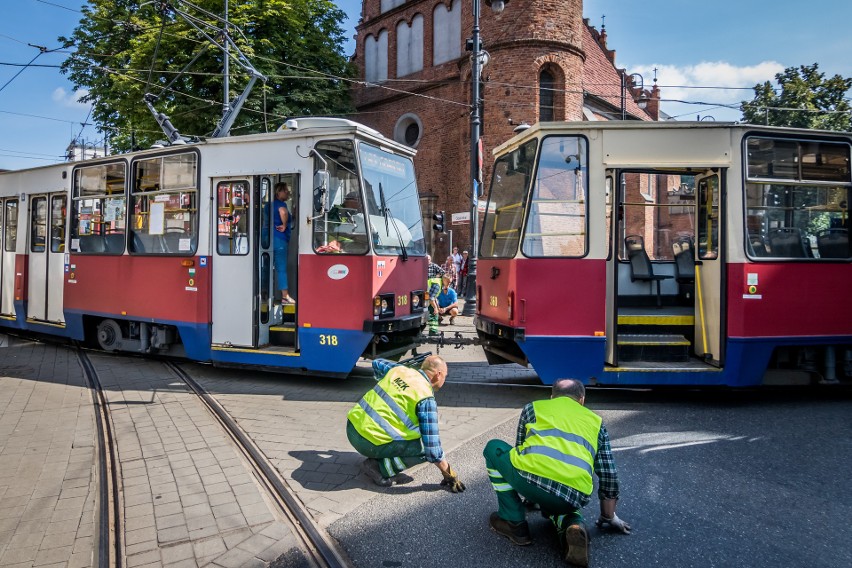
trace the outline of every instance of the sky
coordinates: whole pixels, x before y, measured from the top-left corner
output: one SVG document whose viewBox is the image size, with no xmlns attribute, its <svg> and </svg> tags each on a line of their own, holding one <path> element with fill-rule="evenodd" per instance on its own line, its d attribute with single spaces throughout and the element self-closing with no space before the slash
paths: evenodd
<svg viewBox="0 0 852 568">
<path fill-rule="evenodd" d="M 770 79 L 787 67 L 817 63 L 827 76 L 837 74 L 852 78 L 852 39 L 847 27 L 852 19 L 852 3 L 848 0 L 822 0 L 810 6 L 793 0 L 717 0 L 705 4 L 688 0 L 584 0 L 584 14 L 598 30 L 605 20 L 609 48 L 617 51 L 616 65 L 641 76 L 649 89 L 655 76 L 662 91 L 662 110 L 680 120 L 739 120 L 741 112 L 724 107 L 753 98 L 752 86 Z M 103 137 L 93 126 L 85 127 L 90 107 L 77 101 L 80 95 L 56 68 L 69 54 L 49 51 L 59 47 L 58 36 L 70 35 L 81 19 L 82 0 L 0 0 L 5 9 L 0 24 L 0 169 L 22 169 L 62 161 L 67 145 L 76 137 L 93 144 Z M 360 16 L 360 0 L 342 0 L 337 3 L 348 15 L 345 28 L 347 54 L 354 52 L 354 28 Z M 506 4 L 507 15 L 513 8 L 510 0 Z M 20 67 L 32 61 L 33 67 Z M 49 50 L 41 54 L 39 46 Z"/>
</svg>

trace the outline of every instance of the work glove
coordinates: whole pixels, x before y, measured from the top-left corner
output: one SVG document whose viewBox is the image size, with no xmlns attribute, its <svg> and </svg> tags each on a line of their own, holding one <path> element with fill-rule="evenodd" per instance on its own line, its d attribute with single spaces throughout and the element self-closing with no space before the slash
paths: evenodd
<svg viewBox="0 0 852 568">
<path fill-rule="evenodd" d="M 600 515 L 596 522 L 596 526 L 601 529 L 607 528 L 621 532 L 624 534 L 630 534 L 631 529 L 630 525 L 621 519 L 614 513 L 612 518 L 608 518 L 603 515 Z"/>
<path fill-rule="evenodd" d="M 466 488 L 464 484 L 459 479 L 455 471 L 448 465 L 447 472 L 442 471 L 443 479 L 439 485 L 448 487 L 453 493 L 458 493 L 463 492 Z"/>
</svg>

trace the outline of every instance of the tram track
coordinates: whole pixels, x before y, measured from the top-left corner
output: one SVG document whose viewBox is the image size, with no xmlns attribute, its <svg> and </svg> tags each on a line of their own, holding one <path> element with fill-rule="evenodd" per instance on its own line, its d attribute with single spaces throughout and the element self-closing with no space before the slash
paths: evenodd
<svg viewBox="0 0 852 568">
<path fill-rule="evenodd" d="M 302 545 L 306 554 L 306 560 L 318 568 L 346 568 L 351 565 L 336 543 L 313 519 L 272 463 L 266 457 L 222 405 L 185 371 L 176 362 L 164 361 L 164 365 L 195 394 L 226 432 L 250 466 L 255 476 L 263 486 L 268 495 L 291 525 L 292 532 Z"/>
<path fill-rule="evenodd" d="M 98 507 L 97 564 L 98 568 L 122 568 L 122 515 L 121 490 L 117 451 L 108 404 L 99 379 L 97 371 L 82 348 L 78 346 L 74 349 L 89 386 L 95 410 L 99 463 L 98 485 L 99 489 Z"/>
</svg>

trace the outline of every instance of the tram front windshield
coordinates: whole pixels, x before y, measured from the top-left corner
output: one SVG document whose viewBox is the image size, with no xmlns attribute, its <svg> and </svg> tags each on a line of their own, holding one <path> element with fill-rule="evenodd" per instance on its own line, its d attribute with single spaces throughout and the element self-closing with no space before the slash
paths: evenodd
<svg viewBox="0 0 852 568">
<path fill-rule="evenodd" d="M 406 157 L 396 155 L 362 142 L 359 147 L 366 205 L 369 217 L 369 228 L 375 253 L 385 255 L 398 255 L 402 254 L 425 255 L 425 243 L 418 194 L 412 161 Z"/>
</svg>

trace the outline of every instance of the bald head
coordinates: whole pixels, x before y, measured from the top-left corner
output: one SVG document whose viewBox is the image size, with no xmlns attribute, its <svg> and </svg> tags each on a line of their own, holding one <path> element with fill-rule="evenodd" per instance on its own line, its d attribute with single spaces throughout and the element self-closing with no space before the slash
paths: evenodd
<svg viewBox="0 0 852 568">
<path fill-rule="evenodd" d="M 558 379 L 552 386 L 552 398 L 567 396 L 583 404 L 585 396 L 585 387 L 579 380 L 564 378 L 566 379 Z"/>
<path fill-rule="evenodd" d="M 447 375 L 447 364 L 439 355 L 430 355 L 425 359 L 421 365 L 421 370 L 427 375 L 434 390 L 440 389 L 443 385 Z"/>
</svg>

